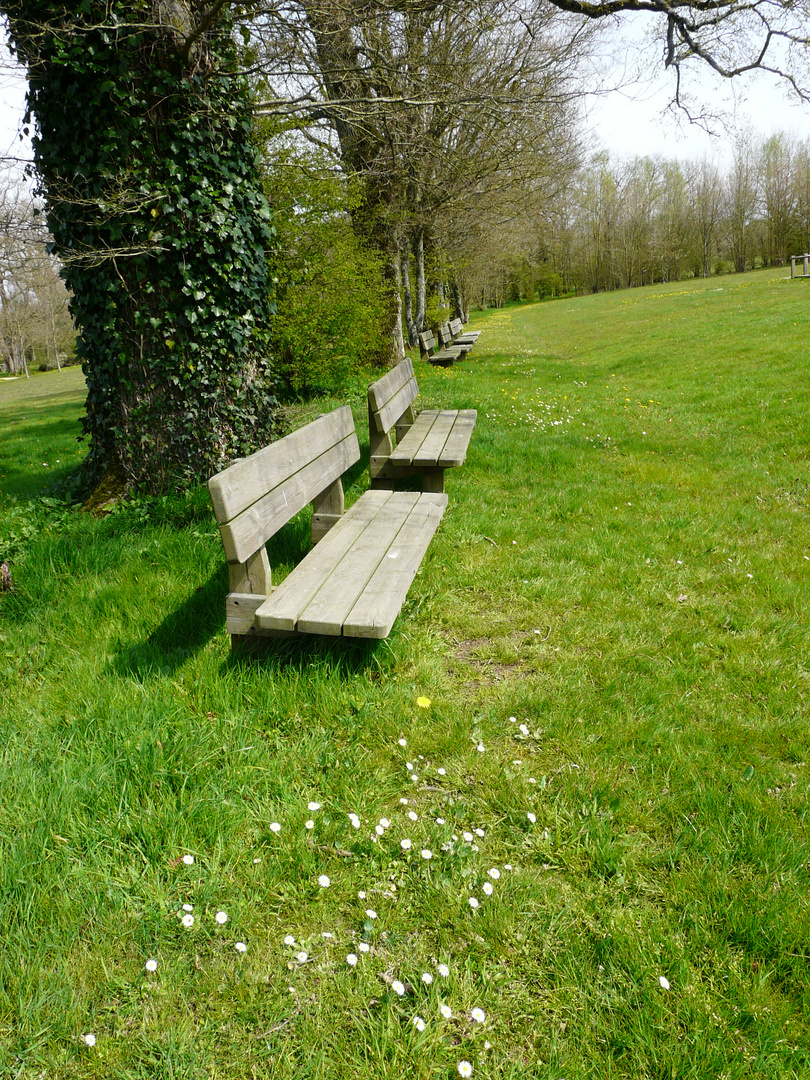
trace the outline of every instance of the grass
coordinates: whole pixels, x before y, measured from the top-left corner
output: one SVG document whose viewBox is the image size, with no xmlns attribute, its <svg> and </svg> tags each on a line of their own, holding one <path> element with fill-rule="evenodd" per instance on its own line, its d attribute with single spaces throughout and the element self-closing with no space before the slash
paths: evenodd
<svg viewBox="0 0 810 1080">
<path fill-rule="evenodd" d="M 72 512 L 49 494 L 42 462 L 73 461 L 81 393 L 46 398 L 59 373 L 36 380 L 43 396 L 20 405 L 0 389 L 0 558 L 11 556 L 16 591 L 0 599 L 0 943 L 0 1077 L 454 1077 L 465 1060 L 476 1078 L 777 1078 L 810 1076 L 808 777 L 808 406 L 803 283 L 770 272 L 506 309 L 483 316 L 473 361 L 446 371 L 417 366 L 425 406 L 478 407 L 479 420 L 466 466 L 449 476 L 450 507 L 390 639 L 378 644 L 287 642 L 257 664 L 231 659 L 224 627 L 225 563 L 204 493 L 137 503 L 100 521 Z M 306 514 L 269 546 L 277 581 L 305 547 Z M 360 384 L 349 393 L 361 433 L 365 407 Z M 183 903 L 193 905 L 194 926 L 182 927 Z M 355 475 L 349 498 L 367 482 Z"/>
</svg>

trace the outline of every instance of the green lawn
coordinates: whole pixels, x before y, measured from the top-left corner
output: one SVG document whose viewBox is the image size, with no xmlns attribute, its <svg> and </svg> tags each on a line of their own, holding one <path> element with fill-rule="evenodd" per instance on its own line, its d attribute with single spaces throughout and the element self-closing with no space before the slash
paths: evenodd
<svg viewBox="0 0 810 1080">
<path fill-rule="evenodd" d="M 416 363 L 424 406 L 478 407 L 479 419 L 466 466 L 448 476 L 449 509 L 389 639 L 380 643 L 284 642 L 259 663 L 231 660 L 223 617 L 228 573 L 205 493 L 140 502 L 98 521 L 65 507 L 48 488 L 77 462 L 81 391 L 75 371 L 30 380 L 37 396 L 15 400 L 20 383 L 0 383 L 0 558 L 10 558 L 17 591 L 0 599 L 0 1076 L 79 1078 L 446 1078 L 487 1078 L 705 1080 L 810 1077 L 810 848 L 808 844 L 808 450 L 810 434 L 805 284 L 771 271 L 507 309 L 476 318 L 483 333 L 468 363 L 444 370 Z M 305 514 L 269 545 L 276 581 L 302 552 L 307 525 Z M 363 438 L 365 398 L 359 381 L 350 399 Z"/>
</svg>

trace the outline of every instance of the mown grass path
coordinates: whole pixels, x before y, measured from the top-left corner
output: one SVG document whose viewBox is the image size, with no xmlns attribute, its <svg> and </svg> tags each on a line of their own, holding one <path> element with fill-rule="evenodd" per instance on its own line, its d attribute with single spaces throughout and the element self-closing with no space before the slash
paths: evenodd
<svg viewBox="0 0 810 1080">
<path fill-rule="evenodd" d="M 227 578 L 205 493 L 135 504 L 98 522 L 37 496 L 45 480 L 40 462 L 69 453 L 81 395 L 47 406 L 50 442 L 0 393 L 0 554 L 11 552 L 17 591 L 0 599 L 0 965 L 0 1075 L 78 1077 L 444 1077 L 637 1078 L 809 1076 L 808 628 L 808 404 L 805 284 L 776 271 L 510 309 L 483 315 L 473 361 L 444 371 L 417 366 L 425 406 L 478 407 L 480 417 L 466 466 L 448 476 L 450 507 L 390 639 L 375 646 L 312 642 L 282 646 L 257 665 L 230 660 L 222 610 Z M 278 579 L 307 546 L 304 514 L 272 550 Z M 360 384 L 350 394 L 361 431 L 366 412 Z M 368 480 L 358 471 L 350 499 Z"/>
</svg>

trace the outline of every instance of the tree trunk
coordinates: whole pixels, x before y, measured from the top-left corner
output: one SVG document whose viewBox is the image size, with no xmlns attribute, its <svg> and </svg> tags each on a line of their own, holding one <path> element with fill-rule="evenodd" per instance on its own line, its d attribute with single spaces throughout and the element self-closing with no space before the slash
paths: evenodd
<svg viewBox="0 0 810 1080">
<path fill-rule="evenodd" d="M 117 474 L 125 486 L 156 492 L 204 478 L 278 434 L 279 422 L 267 345 L 271 308 L 267 259 L 272 234 L 252 143 L 248 85 L 238 72 L 228 8 L 200 0 L 171 5 L 142 0 L 85 0 L 70 18 L 61 0 L 0 0 L 0 11 L 8 16 L 13 45 L 29 71 L 29 107 L 36 117 L 35 158 L 55 246 L 72 293 L 71 309 L 80 334 L 77 351 L 89 386 L 83 429 L 90 446 L 84 474 L 89 487 L 106 475 Z"/>
<path fill-rule="evenodd" d="M 416 294 L 417 300 L 416 311 L 414 319 L 418 331 L 424 331 L 426 327 L 425 319 L 426 315 L 426 284 L 424 231 L 421 227 L 414 231 L 412 239 L 412 247 L 415 265 L 416 277 Z"/>
<path fill-rule="evenodd" d="M 417 330 L 414 320 L 413 314 L 412 295 L 410 281 L 410 271 L 409 267 L 410 257 L 406 248 L 400 252 L 400 261 L 403 305 L 405 326 L 407 330 L 409 347 L 415 347 L 418 341 Z"/>
</svg>

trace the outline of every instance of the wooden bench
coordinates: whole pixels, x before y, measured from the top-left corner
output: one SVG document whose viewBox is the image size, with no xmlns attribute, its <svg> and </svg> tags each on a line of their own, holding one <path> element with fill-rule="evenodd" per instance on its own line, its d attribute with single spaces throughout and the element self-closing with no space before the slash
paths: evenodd
<svg viewBox="0 0 810 1080">
<path fill-rule="evenodd" d="M 449 323 L 445 323 L 439 327 L 438 333 L 440 342 L 444 350 L 458 348 L 461 350 L 461 360 L 466 359 L 474 345 L 474 341 L 462 341 L 455 339 Z"/>
<path fill-rule="evenodd" d="M 367 491 L 344 513 L 343 473 L 361 457 L 350 408 L 345 406 L 324 415 L 299 430 L 225 469 L 209 481 L 209 489 L 229 568 L 229 592 L 226 602 L 226 623 L 234 645 L 248 637 L 272 637 L 303 633 L 364 638 L 387 637 L 447 505 L 447 495 L 436 492 Z M 312 538 L 315 546 L 278 586 L 273 587 L 265 542 L 311 501 L 313 507 Z"/>
<path fill-rule="evenodd" d="M 438 343 L 432 331 L 426 331 L 419 334 L 421 356 L 428 362 L 442 366 L 448 366 L 462 358 L 461 348 L 452 348 L 448 349 L 438 348 Z"/>
<path fill-rule="evenodd" d="M 454 345 L 458 346 L 463 343 L 473 345 L 477 340 L 482 331 L 464 331 L 463 322 L 459 319 L 454 319 L 449 322 L 450 330 L 453 336 Z"/>
<path fill-rule="evenodd" d="M 411 361 L 406 358 L 369 387 L 368 394 L 370 457 L 369 469 L 372 489 L 392 488 L 396 479 L 421 474 L 423 491 L 444 492 L 444 470 L 463 465 L 470 440 L 477 418 L 477 410 L 423 410 L 417 417 L 412 406 L 419 392 Z M 396 447 L 392 439 L 392 430 L 396 436 Z"/>
</svg>

